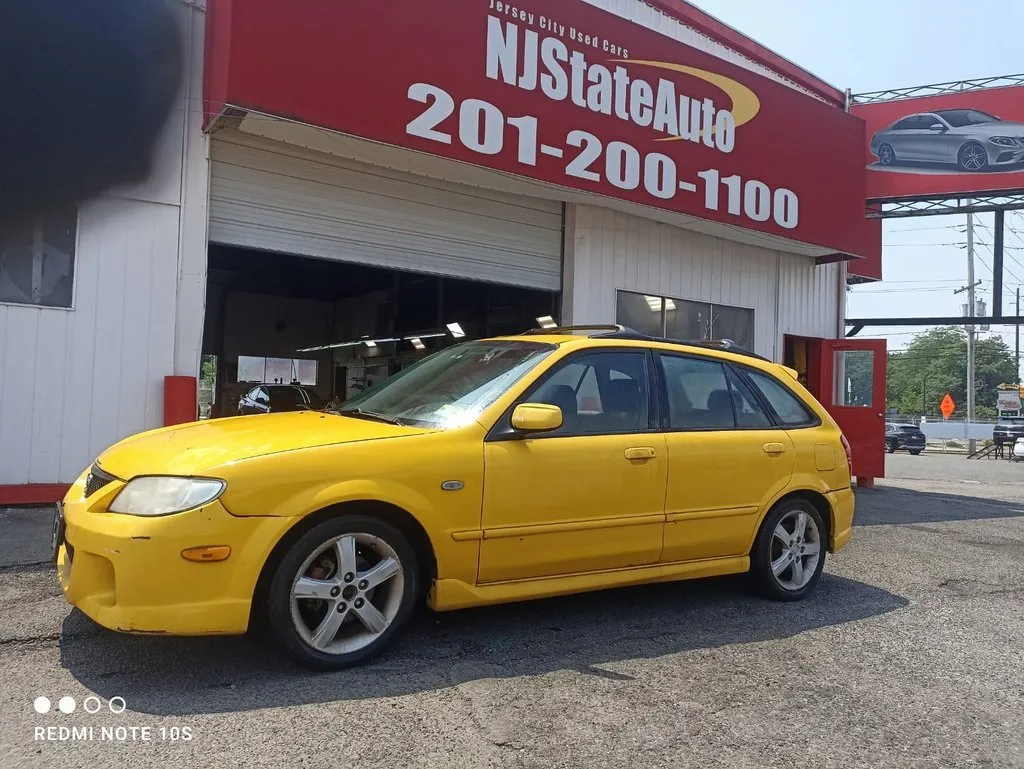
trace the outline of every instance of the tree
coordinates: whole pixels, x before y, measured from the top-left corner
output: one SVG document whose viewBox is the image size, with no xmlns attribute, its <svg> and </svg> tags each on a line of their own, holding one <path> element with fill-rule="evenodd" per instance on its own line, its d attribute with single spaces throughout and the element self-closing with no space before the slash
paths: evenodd
<svg viewBox="0 0 1024 769">
<path fill-rule="evenodd" d="M 918 335 L 904 351 L 889 353 L 887 372 L 887 394 L 888 408 L 902 414 L 940 415 L 939 405 L 946 393 L 950 393 L 957 405 L 958 416 L 966 416 L 967 392 L 967 331 L 960 327 L 937 327 Z M 992 419 L 996 414 L 996 389 L 999 384 L 1018 382 L 1014 354 L 1000 337 L 975 340 L 975 417 Z"/>
</svg>

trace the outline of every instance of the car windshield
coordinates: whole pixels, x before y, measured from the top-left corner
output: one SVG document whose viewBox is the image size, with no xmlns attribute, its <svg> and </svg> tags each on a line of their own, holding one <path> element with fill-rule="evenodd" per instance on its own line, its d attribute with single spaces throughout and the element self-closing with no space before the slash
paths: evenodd
<svg viewBox="0 0 1024 769">
<path fill-rule="evenodd" d="M 1003 417 L 999 419 L 999 423 L 1004 425 L 1013 426 L 1019 426 L 1024 425 L 1024 417 Z"/>
<path fill-rule="evenodd" d="M 514 341 L 477 341 L 460 344 L 438 352 L 340 405 L 334 412 L 402 423 L 444 428 L 460 427 L 472 422 L 491 404 L 556 348 L 552 345 L 518 340 Z"/>
<path fill-rule="evenodd" d="M 998 122 L 998 118 L 989 114 L 975 110 L 961 109 L 963 110 L 955 110 L 941 111 L 936 113 L 952 126 L 957 128 L 971 125 L 994 122 Z"/>
</svg>

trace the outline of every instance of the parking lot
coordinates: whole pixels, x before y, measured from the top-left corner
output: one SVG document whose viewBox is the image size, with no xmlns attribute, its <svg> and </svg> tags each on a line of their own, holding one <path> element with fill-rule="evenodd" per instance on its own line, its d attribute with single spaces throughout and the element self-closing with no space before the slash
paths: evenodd
<svg viewBox="0 0 1024 769">
<path fill-rule="evenodd" d="M 46 557 L 50 520 L 46 511 L 0 511 L 0 767 L 218 766 L 501 767 L 785 767 L 1009 767 L 1024 763 L 1024 466 L 1003 462 L 969 462 L 960 456 L 888 456 L 888 479 L 858 494 L 857 527 L 852 545 L 829 561 L 816 594 L 801 604 L 774 604 L 751 596 L 741 578 L 666 584 L 443 615 L 423 614 L 402 641 L 374 665 L 336 674 L 311 674 L 293 667 L 255 639 L 127 637 L 106 632 L 66 606 Z M 37 727 L 92 727 L 92 738 L 63 739 L 39 740 Z M 62 696 L 72 696 L 80 706 L 70 715 L 56 710 Z M 90 694 L 101 698 L 102 711 L 89 715 L 81 705 Z M 44 695 L 55 704 L 47 714 L 35 713 L 33 701 Z M 125 712 L 110 714 L 108 700 L 123 697 Z M 127 727 L 105 739 L 100 727 Z"/>
</svg>

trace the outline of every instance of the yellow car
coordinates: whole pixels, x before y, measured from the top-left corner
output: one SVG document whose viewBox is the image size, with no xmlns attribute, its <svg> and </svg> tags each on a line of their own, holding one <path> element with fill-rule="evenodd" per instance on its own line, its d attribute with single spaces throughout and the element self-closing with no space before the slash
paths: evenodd
<svg viewBox="0 0 1024 769">
<path fill-rule="evenodd" d="M 778 600 L 799 600 L 815 587 L 828 551 L 835 552 L 849 542 L 854 508 L 848 445 L 830 416 L 797 381 L 795 372 L 724 344 L 686 344 L 655 340 L 620 328 L 578 327 L 459 344 L 436 353 L 332 411 L 245 416 L 161 429 L 130 437 L 104 452 L 71 488 L 56 516 L 53 545 L 61 585 L 68 601 L 104 627 L 125 632 L 164 634 L 239 634 L 263 620 L 287 650 L 308 666 L 329 669 L 361 663 L 382 651 L 422 602 L 441 611 L 620 586 L 748 572 L 761 591 Z"/>
</svg>

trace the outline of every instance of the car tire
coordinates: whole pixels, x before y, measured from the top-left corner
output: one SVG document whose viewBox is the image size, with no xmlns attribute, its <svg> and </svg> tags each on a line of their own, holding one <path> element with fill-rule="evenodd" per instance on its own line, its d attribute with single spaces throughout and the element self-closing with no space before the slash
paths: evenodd
<svg viewBox="0 0 1024 769">
<path fill-rule="evenodd" d="M 897 441 L 890 440 L 886 442 L 886 451 L 891 454 L 895 453 L 898 447 Z"/>
<path fill-rule="evenodd" d="M 959 150 L 957 156 L 957 163 L 961 170 L 967 172 L 978 172 L 985 171 L 988 166 L 988 157 L 985 148 L 980 144 L 976 142 L 966 142 Z"/>
<path fill-rule="evenodd" d="M 316 525 L 293 542 L 278 564 L 268 590 L 267 621 L 272 634 L 288 654 L 301 665 L 316 670 L 337 670 L 364 663 L 377 656 L 395 640 L 416 609 L 421 597 L 420 563 L 415 550 L 402 532 L 388 522 L 366 515 L 341 515 Z M 356 565 L 338 569 L 346 560 Z"/>
<path fill-rule="evenodd" d="M 896 160 L 896 156 L 895 151 L 891 144 L 887 143 L 883 143 L 879 147 L 877 155 L 879 160 L 879 164 L 885 166 L 890 166 L 894 164 Z"/>
<path fill-rule="evenodd" d="M 917 456 L 921 454 L 923 450 L 909 450 L 909 454 L 913 456 Z"/>
<path fill-rule="evenodd" d="M 820 578 L 827 552 L 827 529 L 820 513 L 812 504 L 802 499 L 789 499 L 778 503 L 768 514 L 761 525 L 750 556 L 751 564 L 749 574 L 757 591 L 769 598 L 780 601 L 794 601 L 803 599 L 814 587 Z M 803 536 L 796 538 L 803 520 Z M 797 556 L 800 560 L 799 572 L 795 563 Z M 817 552 L 811 554 L 810 549 L 816 546 Z"/>
</svg>

